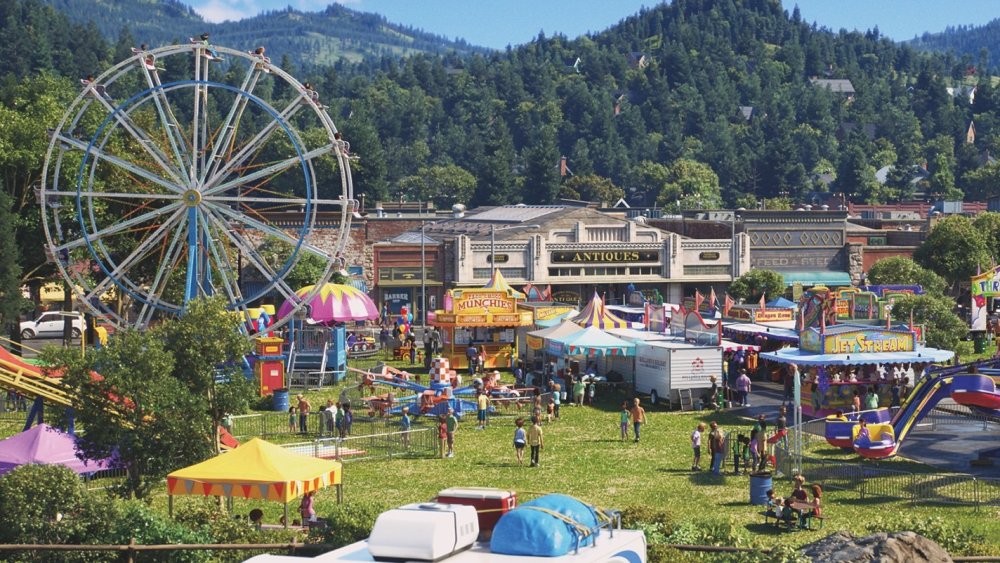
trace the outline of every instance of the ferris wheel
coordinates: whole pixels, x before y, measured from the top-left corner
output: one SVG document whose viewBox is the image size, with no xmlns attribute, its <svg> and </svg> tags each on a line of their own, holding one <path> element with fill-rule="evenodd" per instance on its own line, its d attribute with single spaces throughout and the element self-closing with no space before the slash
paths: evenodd
<svg viewBox="0 0 1000 563">
<path fill-rule="evenodd" d="M 86 307 L 120 327 L 143 327 L 163 315 L 180 315 L 189 302 L 202 296 L 223 295 L 232 310 L 247 312 L 248 306 L 264 296 L 306 304 L 313 294 L 297 299 L 288 279 L 297 267 L 323 271 L 314 282 L 317 293 L 341 261 L 356 203 L 354 199 L 348 148 L 314 90 L 271 63 L 261 50 L 249 53 L 193 41 L 191 45 L 133 49 L 134 55 L 96 77 L 81 80 L 82 89 L 52 133 L 38 197 L 50 257 Z M 323 250 L 317 244 L 317 225 L 322 221 Z"/>
</svg>

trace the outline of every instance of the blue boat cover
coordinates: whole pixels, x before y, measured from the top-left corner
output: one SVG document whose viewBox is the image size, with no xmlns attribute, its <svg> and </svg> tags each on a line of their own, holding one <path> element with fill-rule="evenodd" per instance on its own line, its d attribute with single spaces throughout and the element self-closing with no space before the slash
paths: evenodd
<svg viewBox="0 0 1000 563">
<path fill-rule="evenodd" d="M 591 545 L 598 534 L 598 516 L 595 509 L 574 498 L 559 494 L 550 494 L 522 504 L 513 510 L 504 514 L 495 525 L 489 547 L 493 553 L 526 556 L 556 557 L 565 555 L 576 549 L 578 537 L 580 547 Z M 580 532 L 580 527 L 593 530 L 593 535 L 586 535 Z M 565 520 L 551 513 L 561 514 Z"/>
</svg>

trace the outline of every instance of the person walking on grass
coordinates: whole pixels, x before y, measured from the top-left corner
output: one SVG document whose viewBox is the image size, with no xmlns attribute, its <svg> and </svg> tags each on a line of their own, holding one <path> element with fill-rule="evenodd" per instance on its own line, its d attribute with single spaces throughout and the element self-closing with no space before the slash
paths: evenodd
<svg viewBox="0 0 1000 563">
<path fill-rule="evenodd" d="M 692 471 L 700 471 L 701 448 L 702 434 L 705 429 L 704 423 L 699 423 L 694 432 L 692 433 L 691 440 L 693 452 L 693 460 Z"/>
<path fill-rule="evenodd" d="M 710 451 L 712 458 L 711 472 L 715 475 L 721 475 L 722 467 L 722 463 L 724 452 L 724 438 L 722 433 L 718 426 L 717 422 L 713 421 L 710 424 L 711 431 L 709 438 Z"/>
<path fill-rule="evenodd" d="M 540 451 L 543 447 L 543 433 L 539 418 L 537 417 L 533 417 L 533 424 L 527 433 L 527 442 L 531 449 L 531 467 L 538 467 L 540 464 Z"/>
<path fill-rule="evenodd" d="M 629 437 L 629 424 L 631 415 L 628 403 L 627 401 L 623 401 L 620 413 L 620 424 L 621 440 L 626 441 Z"/>
<path fill-rule="evenodd" d="M 297 395 L 297 407 L 299 415 L 299 432 L 303 434 L 307 433 L 307 426 L 308 416 L 311 409 L 311 403 L 301 394 Z"/>
<path fill-rule="evenodd" d="M 527 433 L 524 428 L 524 421 L 523 417 L 518 417 L 515 421 L 516 428 L 514 434 L 513 443 L 515 450 L 516 457 L 518 465 L 523 465 L 524 451 L 527 441 Z"/>
<path fill-rule="evenodd" d="M 640 441 L 640 426 L 647 423 L 645 411 L 640 405 L 640 401 L 637 396 L 633 401 L 633 406 L 631 410 L 631 419 L 633 424 L 634 442 L 637 443 Z"/>
<path fill-rule="evenodd" d="M 577 406 L 583 406 L 584 399 L 585 395 L 585 384 L 581 378 L 577 378 L 573 385 L 573 389 L 574 401 Z"/>
<path fill-rule="evenodd" d="M 447 422 L 445 415 L 442 414 L 438 416 L 438 426 L 439 448 L 439 455 L 441 459 L 445 459 L 448 440 Z"/>
<path fill-rule="evenodd" d="M 484 430 L 487 423 L 487 413 L 489 405 L 489 399 L 486 392 L 482 390 L 476 392 L 478 430 Z"/>
<path fill-rule="evenodd" d="M 457 429 L 458 421 L 454 413 L 454 408 L 448 408 L 448 415 L 446 419 L 447 429 L 447 442 L 448 450 L 447 457 L 451 458 L 454 457 L 454 441 L 455 433 Z"/>
<path fill-rule="evenodd" d="M 750 407 L 749 396 L 751 389 L 751 381 L 745 369 L 741 369 L 740 374 L 736 381 L 736 388 L 740 402 L 743 407 Z"/>
<path fill-rule="evenodd" d="M 404 449 L 409 449 L 410 437 L 410 432 L 412 428 L 412 422 L 409 413 L 409 407 L 403 407 L 401 412 L 402 414 L 400 423 L 402 432 L 401 437 L 401 443 Z"/>
<path fill-rule="evenodd" d="M 560 395 L 561 391 L 561 385 L 557 383 L 553 385 L 552 401 L 554 418 L 558 420 L 560 416 L 560 409 L 561 399 Z"/>
</svg>

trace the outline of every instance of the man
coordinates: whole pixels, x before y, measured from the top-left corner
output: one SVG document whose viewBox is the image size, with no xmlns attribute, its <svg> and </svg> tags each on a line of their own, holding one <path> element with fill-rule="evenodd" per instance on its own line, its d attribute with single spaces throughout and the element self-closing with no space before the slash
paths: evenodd
<svg viewBox="0 0 1000 563">
<path fill-rule="evenodd" d="M 645 411 L 640 405 L 640 401 L 637 396 L 633 401 L 633 406 L 630 412 L 633 424 L 634 436 L 634 442 L 637 443 L 640 441 L 640 426 L 647 423 Z"/>
<path fill-rule="evenodd" d="M 475 373 L 477 368 L 479 353 L 478 349 L 474 345 L 470 343 L 466 351 L 466 355 L 468 363 L 468 375 L 473 376 Z"/>
<path fill-rule="evenodd" d="M 307 433 L 307 425 L 308 415 L 311 409 L 311 405 L 307 399 L 301 394 L 297 394 L 297 407 L 299 414 L 299 431 L 303 434 Z"/>
<path fill-rule="evenodd" d="M 712 460 L 711 470 L 714 475 L 721 475 L 721 467 L 724 453 L 723 449 L 724 445 L 724 437 L 716 421 L 710 423 L 711 432 L 709 436 L 709 443 Z"/>
<path fill-rule="evenodd" d="M 741 369 L 740 374 L 736 381 L 736 387 L 739 399 L 742 406 L 746 407 L 750 406 L 748 399 L 749 394 L 751 390 L 751 381 L 749 378 L 745 369 Z"/>
<path fill-rule="evenodd" d="M 448 415 L 446 419 L 447 450 L 447 457 L 451 458 L 454 457 L 454 438 L 457 427 L 458 421 L 454 413 L 454 408 L 448 408 Z"/>
<path fill-rule="evenodd" d="M 434 327 L 431 334 L 432 344 L 432 351 L 435 356 L 439 355 L 441 353 L 442 349 L 441 334 L 437 327 Z"/>
<path fill-rule="evenodd" d="M 430 369 L 431 360 L 434 354 L 433 349 L 433 342 L 431 332 L 425 327 L 423 330 L 422 338 L 424 349 L 424 359 L 425 369 Z"/>
<path fill-rule="evenodd" d="M 332 399 L 328 399 L 326 403 L 326 408 L 324 412 L 324 420 L 326 428 L 326 432 L 328 432 L 330 436 L 334 436 L 336 428 L 335 421 L 338 409 L 336 405 Z"/>
</svg>

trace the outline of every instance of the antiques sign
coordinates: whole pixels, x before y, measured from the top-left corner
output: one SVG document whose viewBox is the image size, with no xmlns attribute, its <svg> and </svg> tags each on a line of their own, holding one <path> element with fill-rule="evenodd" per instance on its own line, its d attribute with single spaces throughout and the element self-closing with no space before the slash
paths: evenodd
<svg viewBox="0 0 1000 563">
<path fill-rule="evenodd" d="M 617 251 L 559 251 L 551 253 L 551 263 L 611 263 L 634 262 L 658 262 L 661 254 L 656 250 L 629 250 Z"/>
</svg>

